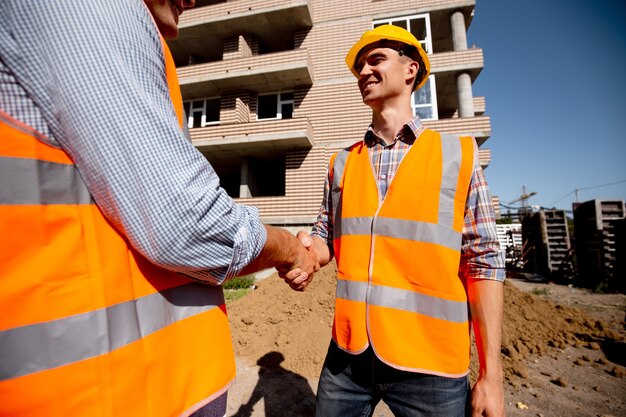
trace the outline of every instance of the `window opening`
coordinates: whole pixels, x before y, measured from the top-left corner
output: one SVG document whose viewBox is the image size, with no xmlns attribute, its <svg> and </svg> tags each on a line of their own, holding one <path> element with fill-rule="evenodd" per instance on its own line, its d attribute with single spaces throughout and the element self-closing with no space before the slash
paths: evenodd
<svg viewBox="0 0 626 417">
<path fill-rule="evenodd" d="M 278 92 L 280 93 L 263 94 L 258 96 L 257 105 L 257 120 L 266 119 L 288 119 L 293 118 L 294 108 L 294 92 Z"/>
<path fill-rule="evenodd" d="M 187 116 L 188 127 L 192 128 L 205 127 L 203 126 L 218 124 L 220 120 L 220 114 L 221 98 L 209 98 L 207 99 L 194 100 L 192 101 L 183 103 L 184 109 Z"/>
<path fill-rule="evenodd" d="M 425 120 L 438 120 L 437 98 L 436 93 L 435 75 L 431 74 L 425 84 L 418 90 L 412 93 L 411 104 L 413 115 L 419 115 L 420 119 Z"/>
<path fill-rule="evenodd" d="M 432 42 L 430 26 L 430 19 L 428 14 L 421 14 L 417 15 L 414 15 L 402 17 L 377 20 L 373 22 L 373 28 L 386 24 L 396 25 L 405 29 L 412 33 L 420 43 L 422 47 L 428 54 L 432 54 Z"/>
</svg>

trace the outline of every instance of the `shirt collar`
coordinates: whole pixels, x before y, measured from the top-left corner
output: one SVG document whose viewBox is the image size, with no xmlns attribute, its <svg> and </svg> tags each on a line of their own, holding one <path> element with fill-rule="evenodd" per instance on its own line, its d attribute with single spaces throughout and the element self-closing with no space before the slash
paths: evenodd
<svg viewBox="0 0 626 417">
<path fill-rule="evenodd" d="M 415 115 L 413 119 L 404 125 L 400 130 L 390 145 L 387 145 L 384 140 L 375 133 L 371 124 L 370 124 L 364 138 L 365 146 L 372 147 L 378 144 L 385 146 L 392 146 L 399 140 L 411 146 L 424 128 L 424 127 L 418 115 Z"/>
</svg>

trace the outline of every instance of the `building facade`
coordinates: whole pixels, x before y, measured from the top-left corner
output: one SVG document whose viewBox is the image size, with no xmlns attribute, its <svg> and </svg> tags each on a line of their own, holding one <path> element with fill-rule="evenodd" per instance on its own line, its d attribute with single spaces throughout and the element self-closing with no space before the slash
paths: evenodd
<svg viewBox="0 0 626 417">
<path fill-rule="evenodd" d="M 180 17 L 180 36 L 169 43 L 176 63 L 192 141 L 211 163 L 220 177 L 222 186 L 239 203 L 258 207 L 265 223 L 287 226 L 303 226 L 312 224 L 317 216 L 322 196 L 328 161 L 332 154 L 362 139 L 371 119 L 371 110 L 362 102 L 356 81 L 344 63 L 346 53 L 363 32 L 381 24 L 390 23 L 404 27 L 413 33 L 429 54 L 432 72 L 428 83 L 413 96 L 412 106 L 427 126 L 443 133 L 474 136 L 481 146 L 491 134 L 491 121 L 485 114 L 485 99 L 472 94 L 472 84 L 483 67 L 483 50 L 467 45 L 466 32 L 474 14 L 475 0 L 227 0 L 197 0 L 195 8 L 187 11 Z M 480 147 L 480 162 L 486 168 L 490 159 L 490 150 Z"/>
<path fill-rule="evenodd" d="M 512 223 L 510 224 L 496 224 L 497 232 L 497 238 L 499 242 L 501 248 L 506 248 L 511 246 L 518 247 L 522 246 L 522 223 Z"/>
</svg>

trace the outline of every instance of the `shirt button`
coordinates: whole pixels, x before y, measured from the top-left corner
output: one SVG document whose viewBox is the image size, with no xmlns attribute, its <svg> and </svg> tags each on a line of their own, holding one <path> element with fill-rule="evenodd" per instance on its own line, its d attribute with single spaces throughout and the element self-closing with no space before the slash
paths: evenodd
<svg viewBox="0 0 626 417">
<path fill-rule="evenodd" d="M 382 179 L 385 179 L 386 177 L 385 173 L 384 175 L 383 173 L 381 176 Z"/>
</svg>

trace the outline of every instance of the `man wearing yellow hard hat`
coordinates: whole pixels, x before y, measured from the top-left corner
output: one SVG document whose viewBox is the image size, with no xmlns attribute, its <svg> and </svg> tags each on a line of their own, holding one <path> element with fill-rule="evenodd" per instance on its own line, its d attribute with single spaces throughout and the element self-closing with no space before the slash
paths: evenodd
<svg viewBox="0 0 626 417">
<path fill-rule="evenodd" d="M 490 416 L 504 416 L 500 347 L 503 300 L 504 258 L 498 244 L 490 194 L 478 161 L 478 151 L 474 138 L 443 135 L 426 128 L 410 108 L 411 93 L 427 82 L 430 70 L 428 57 L 415 37 L 400 27 L 383 25 L 365 33 L 347 54 L 346 64 L 357 79 L 363 102 L 372 109 L 372 121 L 362 140 L 331 157 L 323 204 L 310 237 L 302 231 L 298 238 L 314 248 L 321 266 L 336 258 L 338 271 L 335 315 L 331 342 L 318 387 L 316 415 L 322 417 L 371 416 L 377 403 L 382 399 L 397 416 Z M 478 381 L 470 391 L 467 377 L 470 363 L 470 325 L 474 328 L 480 360 Z"/>
</svg>

